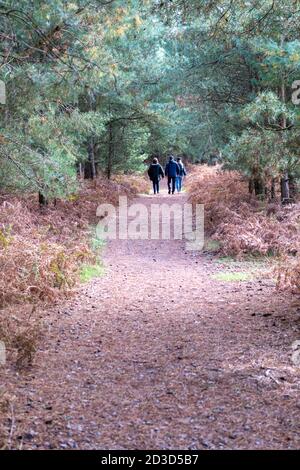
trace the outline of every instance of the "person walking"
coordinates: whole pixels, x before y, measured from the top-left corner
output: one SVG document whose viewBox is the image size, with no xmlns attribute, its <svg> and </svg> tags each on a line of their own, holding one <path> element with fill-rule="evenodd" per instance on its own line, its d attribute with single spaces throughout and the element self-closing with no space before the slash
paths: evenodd
<svg viewBox="0 0 300 470">
<path fill-rule="evenodd" d="M 154 194 L 159 194 L 159 189 L 160 189 L 159 185 L 161 177 L 162 178 L 164 178 L 164 173 L 163 169 L 159 163 L 157 158 L 154 158 L 153 161 L 148 170 L 148 175 L 153 184 L 153 188 Z"/>
<path fill-rule="evenodd" d="M 176 188 L 178 192 L 181 192 L 182 188 L 183 178 L 187 175 L 186 170 L 183 163 L 182 162 L 181 158 L 177 158 L 177 163 L 179 167 L 179 173 L 176 179 Z"/>
<path fill-rule="evenodd" d="M 179 174 L 180 170 L 178 165 L 173 156 L 169 156 L 169 161 L 166 166 L 165 170 L 165 174 L 168 178 L 168 192 L 169 194 L 173 194 L 175 193 L 176 179 Z"/>
</svg>

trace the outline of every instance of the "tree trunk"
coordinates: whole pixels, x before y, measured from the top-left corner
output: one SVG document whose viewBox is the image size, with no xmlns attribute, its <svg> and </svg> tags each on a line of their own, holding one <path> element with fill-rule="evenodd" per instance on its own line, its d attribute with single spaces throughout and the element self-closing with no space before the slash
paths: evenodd
<svg viewBox="0 0 300 470">
<path fill-rule="evenodd" d="M 248 187 L 250 195 L 251 194 L 253 194 L 254 190 L 254 182 L 252 176 L 249 180 Z"/>
<path fill-rule="evenodd" d="M 275 199 L 276 192 L 275 183 L 275 178 L 272 178 L 271 183 L 271 188 L 270 199 L 273 200 Z"/>
<path fill-rule="evenodd" d="M 281 179 L 281 199 L 283 204 L 289 203 L 290 201 L 290 197 L 289 178 L 288 171 L 286 171 Z M 286 103 L 286 95 L 285 78 L 286 77 L 282 76 L 281 87 L 281 93 L 280 91 L 282 103 Z M 281 124 L 283 129 L 286 129 L 287 125 L 287 121 L 285 116 L 283 116 L 282 119 L 282 124 Z M 282 47 L 284 44 L 285 39 L 282 35 L 281 44 Z"/>
<path fill-rule="evenodd" d="M 96 175 L 95 154 L 94 143 L 92 138 L 88 144 L 88 159 L 84 166 L 84 178 L 87 179 L 93 179 L 97 176 Z"/>
<path fill-rule="evenodd" d="M 38 194 L 39 205 L 42 207 L 42 206 L 46 206 L 48 205 L 48 201 L 46 197 L 40 192 Z"/>
<path fill-rule="evenodd" d="M 295 201 L 298 190 L 296 182 L 294 177 L 293 176 L 289 176 L 289 185 L 290 199 L 293 201 Z"/>
<path fill-rule="evenodd" d="M 84 164 L 80 162 L 80 163 L 77 164 L 77 173 L 79 177 L 80 178 L 82 178 L 80 179 L 84 178 Z"/>
<path fill-rule="evenodd" d="M 281 179 L 281 199 L 283 204 L 289 202 L 290 198 L 289 179 L 289 178 L 287 171 Z"/>
<path fill-rule="evenodd" d="M 113 155 L 114 151 L 113 132 L 113 126 L 111 122 L 110 122 L 108 127 L 109 137 L 108 153 L 107 168 L 107 178 L 109 179 L 111 178 L 112 170 Z"/>
<path fill-rule="evenodd" d="M 89 161 L 86 161 L 84 164 L 84 179 L 92 179 L 92 174 L 91 165 Z"/>
<path fill-rule="evenodd" d="M 260 177 L 255 177 L 253 180 L 255 195 L 257 196 L 264 197 L 265 195 L 265 184 L 262 178 Z"/>
</svg>

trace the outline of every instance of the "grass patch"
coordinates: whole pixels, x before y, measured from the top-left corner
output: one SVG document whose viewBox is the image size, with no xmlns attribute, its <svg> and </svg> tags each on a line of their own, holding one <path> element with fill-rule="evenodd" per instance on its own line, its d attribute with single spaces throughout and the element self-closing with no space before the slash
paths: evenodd
<svg viewBox="0 0 300 470">
<path fill-rule="evenodd" d="M 83 283 L 89 282 L 91 280 L 95 278 L 103 277 L 105 270 L 104 268 L 100 263 L 92 265 L 93 264 L 85 264 L 81 266 L 80 271 L 80 282 Z"/>
<path fill-rule="evenodd" d="M 221 257 L 215 260 L 216 263 L 221 264 L 227 264 L 225 265 L 235 263 L 239 262 L 233 257 L 227 256 L 223 257 Z"/>
<path fill-rule="evenodd" d="M 233 256 L 224 256 L 220 257 L 214 261 L 220 264 L 228 264 L 232 265 L 233 263 L 236 265 L 254 265 L 260 266 L 270 264 L 271 264 L 279 259 L 274 256 L 268 255 L 261 256 L 263 255 L 255 255 L 257 256 L 250 254 L 243 256 L 243 258 L 237 258 Z"/>
<path fill-rule="evenodd" d="M 95 255 L 95 259 L 89 263 L 85 263 L 80 266 L 79 273 L 79 279 L 81 283 L 86 283 L 95 278 L 102 277 L 105 273 L 105 269 L 102 263 L 101 256 L 102 251 L 106 244 L 106 241 L 102 239 L 97 231 L 97 226 L 91 226 L 91 230 L 90 234 L 91 236 L 90 243 L 90 247 L 92 251 Z"/>
<path fill-rule="evenodd" d="M 241 282 L 250 280 L 254 278 L 255 277 L 253 273 L 245 272 L 220 272 L 211 276 L 215 280 L 225 282 Z"/>
<path fill-rule="evenodd" d="M 102 235 L 101 229 L 99 226 L 95 225 L 90 225 L 90 246 L 93 251 L 97 254 L 100 254 L 103 249 L 106 245 L 106 241 Z"/>
<path fill-rule="evenodd" d="M 91 247 L 93 251 L 97 253 L 98 252 L 102 250 L 105 246 L 106 245 L 106 241 L 100 238 L 96 235 L 92 237 L 91 242 Z"/>
<path fill-rule="evenodd" d="M 211 239 L 206 239 L 204 243 L 204 251 L 214 252 L 218 252 L 219 251 L 221 247 L 221 243 L 219 241 Z"/>
</svg>

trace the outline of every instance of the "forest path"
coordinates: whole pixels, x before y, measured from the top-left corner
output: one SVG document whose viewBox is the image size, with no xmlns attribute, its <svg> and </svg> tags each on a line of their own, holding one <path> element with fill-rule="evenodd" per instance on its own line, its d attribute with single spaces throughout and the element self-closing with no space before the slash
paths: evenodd
<svg viewBox="0 0 300 470">
<path fill-rule="evenodd" d="M 292 341 L 299 339 L 299 316 L 287 308 L 287 297 L 275 293 L 273 280 L 254 279 L 244 282 L 222 282 L 212 276 L 221 270 L 233 268 L 223 266 L 207 254 L 185 252 L 184 241 L 109 241 L 104 254 L 106 274 L 81 288 L 77 297 L 47 313 L 48 333 L 37 354 L 34 367 L 14 384 L 14 391 L 21 399 L 16 407 L 18 422 L 14 431 L 14 448 L 20 445 L 25 449 L 45 448 L 114 449 L 148 449 L 299 448 L 299 370 L 290 361 Z M 184 203 L 186 196 L 162 194 L 158 197 L 142 196 L 137 201 L 148 206 L 153 202 Z"/>
</svg>

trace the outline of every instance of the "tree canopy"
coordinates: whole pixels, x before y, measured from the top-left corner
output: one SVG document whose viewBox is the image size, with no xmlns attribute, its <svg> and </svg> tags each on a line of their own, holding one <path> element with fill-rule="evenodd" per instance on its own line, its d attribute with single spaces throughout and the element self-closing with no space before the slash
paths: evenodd
<svg viewBox="0 0 300 470">
<path fill-rule="evenodd" d="M 114 173 L 143 171 L 145 161 L 154 156 L 164 157 L 168 152 L 175 152 L 192 161 L 207 161 L 211 155 L 221 156 L 227 167 L 240 170 L 252 181 L 258 195 L 270 191 L 276 178 L 295 180 L 299 177 L 299 105 L 292 103 L 293 82 L 300 78 L 300 61 L 298 31 L 300 2 L 211 0 L 98 1 L 76 0 L 69 2 L 62 0 L 39 1 L 0 1 L 0 78 L 6 85 L 7 102 L 0 105 L 0 187 L 5 190 L 38 191 L 46 197 L 65 197 L 76 189 L 76 174 L 81 163 L 87 177 L 94 177 L 99 169 L 109 177 Z"/>
</svg>

